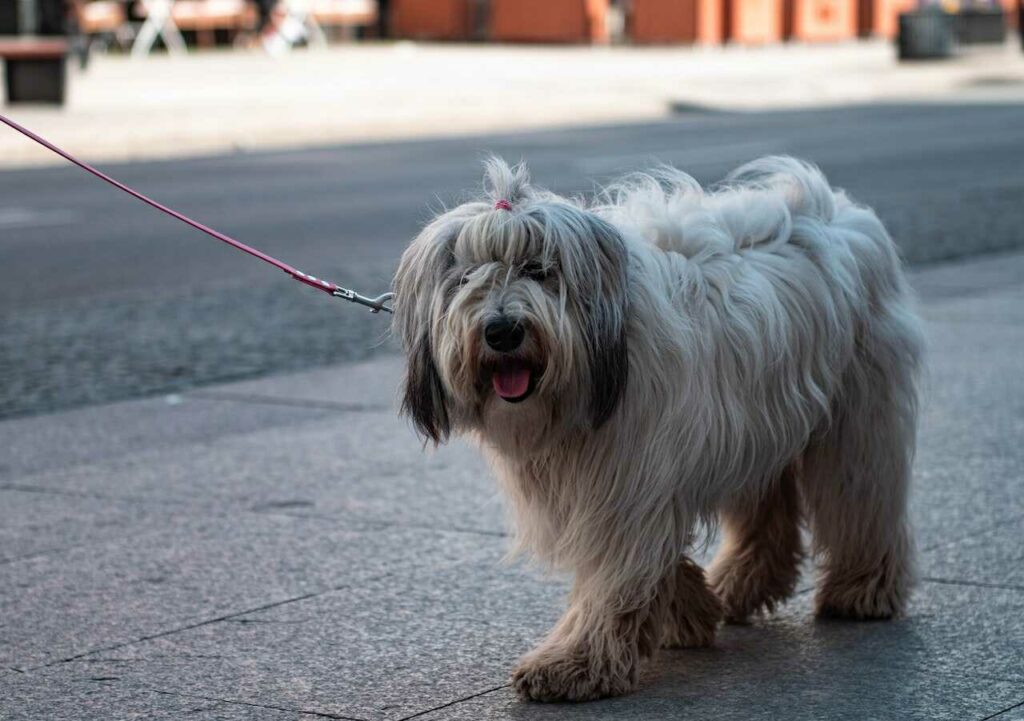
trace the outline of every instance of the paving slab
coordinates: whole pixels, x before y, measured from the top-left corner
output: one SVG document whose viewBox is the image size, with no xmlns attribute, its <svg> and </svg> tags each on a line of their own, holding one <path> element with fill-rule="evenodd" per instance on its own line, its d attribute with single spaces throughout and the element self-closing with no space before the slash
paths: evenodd
<svg viewBox="0 0 1024 721">
<path fill-rule="evenodd" d="M 380 361 L 236 384 L 181 395 L 84 409 L 53 415 L 0 423 L 0 440 L 13 449 L 0 476 L 0 486 L 45 493 L 203 506 L 210 503 L 247 510 L 325 516 L 367 521 L 475 529 L 503 533 L 503 508 L 487 469 L 475 451 L 461 441 L 437 450 L 427 449 L 396 411 L 401 359 L 386 356 Z"/>
<path fill-rule="evenodd" d="M 0 486 L 26 474 L 65 468 L 88 462 L 116 459 L 121 456 L 159 449 L 182 453 L 181 449 L 233 435 L 242 435 L 266 428 L 280 429 L 310 423 L 329 414 L 328 410 L 313 407 L 295 408 L 280 404 L 255 408 L 210 401 L 196 395 L 186 406 L 181 395 L 173 394 L 148 399 L 96 406 L 53 414 L 0 422 L 0 447 L 5 451 L 0 457 Z"/>
<path fill-rule="evenodd" d="M 921 295 L 921 309 L 928 338 L 927 370 L 923 384 L 923 398 L 912 507 L 921 547 L 925 548 L 987 529 L 992 524 L 1024 517 L 1024 498 L 1019 491 L 1024 469 L 1024 452 L 1017 440 L 1024 431 L 1024 383 L 1019 372 L 1019 359 L 1024 352 L 1024 296 L 1019 278 L 1024 277 L 1024 255 L 1014 254 L 915 272 L 911 278 Z"/>
<path fill-rule="evenodd" d="M 685 718 L 736 721 L 791 721 L 960 721 L 985 718 L 1005 698 L 1013 698 L 1012 685 L 1005 682 L 981 682 L 971 679 L 941 677 L 913 671 L 899 673 L 871 668 L 850 673 L 804 669 L 778 672 L 756 666 L 749 677 L 740 678 L 732 672 L 713 679 L 697 677 L 690 686 L 682 681 L 677 689 L 643 690 L 639 696 L 580 705 L 553 704 L 524 706 L 507 687 L 421 716 L 422 721 L 489 721 L 527 719 L 531 721 L 620 721 Z M 687 665 L 680 673 L 693 669 Z"/>
<path fill-rule="evenodd" d="M 163 519 L 166 515 L 166 510 L 156 506 L 84 495 L 68 497 L 34 490 L 0 489 L 0 507 L 4 508 L 3 522 L 0 526 L 0 566 L 6 563 L 35 556 L 56 553 L 68 549 L 113 538 L 122 538 Z"/>
<path fill-rule="evenodd" d="M 972 584 L 1014 588 L 1024 593 L 1024 517 L 997 524 L 982 533 L 952 540 L 920 553 L 920 572 L 925 578 L 957 584 Z"/>
<path fill-rule="evenodd" d="M 951 540 L 986 532 L 994 525 L 1019 519 L 1024 511 L 1024 503 L 1020 496 L 1020 480 L 1022 476 L 1022 464 L 1016 460 L 988 456 L 966 457 L 947 451 L 930 453 L 930 461 L 919 460 L 914 471 L 914 484 L 912 488 L 910 514 L 919 548 L 924 550 L 948 544 Z M 926 457 L 922 451 L 918 458 Z"/>
<path fill-rule="evenodd" d="M 504 685 L 516 655 L 528 649 L 558 617 L 566 590 L 564 584 L 500 562 L 505 548 L 500 539 L 476 539 L 474 551 L 459 547 L 468 560 L 443 569 L 425 567 L 397 576 L 357 585 L 108 652 L 89 656 L 90 671 L 142 680 L 164 690 L 310 711 L 349 718 L 398 719 Z"/>
<path fill-rule="evenodd" d="M 991 627 L 988 618 L 1006 619 L 1013 610 L 999 607 L 1005 602 L 1019 608 L 1021 594 L 1006 592 L 990 607 L 985 589 L 946 589 L 937 584 L 924 584 L 906 620 L 888 623 L 819 622 L 811 620 L 808 596 L 786 607 L 780 615 L 745 627 L 726 626 L 721 631 L 716 649 L 697 651 L 674 651 L 661 655 L 636 696 L 583 705 L 523 705 L 505 688 L 426 715 L 424 719 L 642 719 L 651 718 L 768 719 L 982 719 L 1007 707 L 1020 696 L 1021 624 L 1013 620 Z M 1010 633 L 1010 640 L 1000 641 L 1002 633 Z"/>
<path fill-rule="evenodd" d="M 204 691 L 212 697 L 366 719 L 397 719 L 462 700 L 427 718 L 479 719 L 560 717 L 598 719 L 677 717 L 766 719 L 787 718 L 950 719 L 981 718 L 1016 703 L 1024 677 L 1024 593 L 1004 590 L 924 584 L 905 620 L 888 623 L 819 622 L 812 619 L 808 595 L 787 606 L 779 615 L 746 627 L 724 627 L 715 650 L 665 652 L 649 671 L 638 694 L 622 699 L 577 706 L 523 705 L 502 690 L 514 659 L 544 632 L 560 608 L 561 588 L 495 565 L 496 558 L 413 579 L 346 589 L 92 657 L 90 672 L 145 679 L 156 687 L 182 694 Z"/>
<path fill-rule="evenodd" d="M 81 721 L 85 719 L 116 719 L 120 721 L 179 721 L 184 718 L 201 721 L 296 721 L 303 716 L 296 713 L 229 703 L 213 700 L 161 693 L 145 685 L 126 682 L 119 677 L 92 673 L 86 667 L 80 673 L 55 673 L 21 674 L 9 671 L 0 671 L 0 703 L 5 721 Z"/>
<path fill-rule="evenodd" d="M 927 312 L 944 300 L 957 301 L 1005 288 L 1020 288 L 1021 253 L 993 253 L 974 257 L 959 263 L 941 263 L 909 268 L 907 272 L 911 284 L 918 297 L 926 303 L 924 310 Z M 955 303 L 944 306 L 947 312 L 955 308 Z"/>
<path fill-rule="evenodd" d="M 394 412 L 343 413 L 330 411 L 312 421 L 226 436 L 190 446 L 186 454 L 176 447 L 124 455 L 110 462 L 88 463 L 14 478 L 18 487 L 48 491 L 204 507 L 209 504 L 225 509 L 330 517 L 355 521 L 474 530 L 502 534 L 504 511 L 494 481 L 478 453 L 463 441 L 429 451 Z M 224 405 L 262 413 L 265 405 L 223 401 Z M 209 402 L 204 401 L 195 411 L 200 416 Z"/>
<path fill-rule="evenodd" d="M 397 410 L 400 404 L 402 375 L 404 371 L 404 361 L 399 355 L 381 355 L 369 361 L 345 365 L 343 374 L 335 366 L 259 379 L 219 385 L 210 389 L 192 392 L 190 396 L 245 402 L 291 404 L 303 407 L 322 407 L 343 410 Z"/>
<path fill-rule="evenodd" d="M 191 510 L 169 514 L 157 528 L 126 538 L 75 548 L 58 555 L 40 556 L 0 565 L 0 664 L 24 669 L 48 664 L 223 617 L 338 588 L 362 584 L 389 574 L 400 574 L 414 568 L 435 568 L 471 556 L 479 540 L 473 535 L 444 534 L 413 529 L 355 530 L 327 520 L 260 514 L 200 515 Z"/>
<path fill-rule="evenodd" d="M 1020 702 L 1011 708 L 1009 708 L 996 716 L 992 717 L 994 720 L 1001 721 L 1020 721 L 1024 720 L 1024 698 Z"/>
</svg>

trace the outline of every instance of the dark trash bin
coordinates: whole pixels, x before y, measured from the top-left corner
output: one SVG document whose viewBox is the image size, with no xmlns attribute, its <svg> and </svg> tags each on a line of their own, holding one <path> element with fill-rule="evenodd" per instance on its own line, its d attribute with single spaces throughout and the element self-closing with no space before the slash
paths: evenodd
<svg viewBox="0 0 1024 721">
<path fill-rule="evenodd" d="M 0 2 L 0 35 L 17 35 L 19 28 L 19 18 L 21 14 L 19 11 L 19 6 L 17 2 Z"/>
<path fill-rule="evenodd" d="M 5 58 L 5 86 L 7 103 L 21 102 L 63 104 L 66 92 L 66 65 L 65 60 L 67 48 L 63 42 L 48 41 L 46 46 L 29 46 L 17 47 L 7 43 L 0 42 L 0 52 Z"/>
<path fill-rule="evenodd" d="M 964 45 L 993 43 L 1000 44 L 1005 43 L 1007 31 L 1006 15 L 1002 8 L 997 6 L 967 7 L 960 10 L 956 17 L 956 37 L 959 44 Z"/>
<path fill-rule="evenodd" d="M 898 41 L 899 60 L 939 59 L 952 57 L 955 44 L 955 33 L 954 16 L 935 7 L 899 14 Z"/>
</svg>

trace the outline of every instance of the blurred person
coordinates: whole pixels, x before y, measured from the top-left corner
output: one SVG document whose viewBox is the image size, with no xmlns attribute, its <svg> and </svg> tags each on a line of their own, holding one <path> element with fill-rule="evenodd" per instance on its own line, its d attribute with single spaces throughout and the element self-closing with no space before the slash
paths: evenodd
<svg viewBox="0 0 1024 721">
<path fill-rule="evenodd" d="M 259 14 L 256 36 L 259 44 L 271 55 L 280 55 L 286 52 L 294 45 L 306 39 L 308 33 L 303 22 L 305 11 L 291 6 L 287 0 L 255 0 Z"/>
<path fill-rule="evenodd" d="M 274 12 L 278 5 L 278 0 L 254 0 L 258 13 L 258 22 L 256 30 L 258 35 L 261 35 L 265 32 L 274 28 Z"/>
</svg>

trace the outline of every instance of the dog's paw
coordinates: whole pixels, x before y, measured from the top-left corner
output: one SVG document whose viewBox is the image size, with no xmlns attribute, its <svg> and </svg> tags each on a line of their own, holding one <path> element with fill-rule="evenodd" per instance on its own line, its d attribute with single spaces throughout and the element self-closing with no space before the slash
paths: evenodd
<svg viewBox="0 0 1024 721">
<path fill-rule="evenodd" d="M 700 648 L 713 646 L 715 640 L 718 624 L 723 620 L 724 614 L 723 606 L 717 595 L 704 585 L 695 591 L 676 601 L 671 608 L 671 617 L 667 624 L 663 644 L 667 648 Z"/>
<path fill-rule="evenodd" d="M 817 595 L 816 602 L 816 614 L 821 618 L 829 618 L 855 620 L 887 620 L 903 615 L 910 593 L 908 585 L 900 581 L 887 583 L 885 578 L 879 578 L 868 574 L 838 580 L 831 578 L 825 580 Z"/>
<path fill-rule="evenodd" d="M 725 619 L 728 623 L 747 624 L 752 616 L 763 613 L 771 613 L 793 594 L 799 575 L 798 566 L 783 563 L 776 567 L 759 559 L 740 559 L 736 558 L 717 563 L 709 570 L 709 584 L 722 603 Z"/>
<path fill-rule="evenodd" d="M 638 681 L 638 663 L 634 661 L 620 664 L 613 664 L 589 657 L 582 653 L 569 653 L 559 654 L 541 650 L 524 657 L 512 673 L 512 684 L 518 696 L 524 700 L 547 702 L 564 701 L 585 701 L 626 694 L 634 689 Z"/>
</svg>

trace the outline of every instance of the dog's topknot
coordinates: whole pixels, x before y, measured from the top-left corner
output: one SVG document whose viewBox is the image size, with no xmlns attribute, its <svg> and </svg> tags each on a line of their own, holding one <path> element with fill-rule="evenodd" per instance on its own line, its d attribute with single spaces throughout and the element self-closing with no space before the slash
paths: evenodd
<svg viewBox="0 0 1024 721">
<path fill-rule="evenodd" d="M 499 157 L 491 156 L 485 162 L 484 191 L 492 206 L 504 200 L 514 208 L 522 201 L 533 198 L 535 194 L 530 184 L 530 178 L 528 170 L 522 162 L 511 166 Z"/>
</svg>

